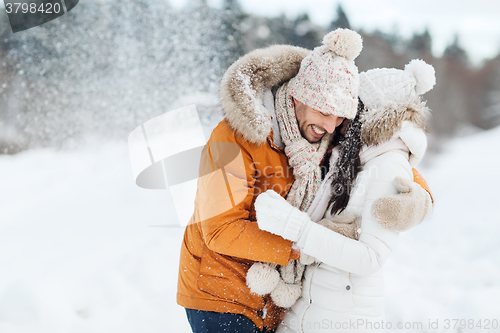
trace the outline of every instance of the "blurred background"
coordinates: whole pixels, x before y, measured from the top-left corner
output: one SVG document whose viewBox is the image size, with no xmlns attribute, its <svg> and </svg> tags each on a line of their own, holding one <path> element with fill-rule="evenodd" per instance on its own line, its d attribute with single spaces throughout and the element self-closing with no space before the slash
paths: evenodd
<svg viewBox="0 0 500 333">
<path fill-rule="evenodd" d="M 219 80 L 228 66 L 244 53 L 273 44 L 291 44 L 312 49 L 320 44 L 324 34 L 339 27 L 355 29 L 363 36 L 364 48 L 356 62 L 361 71 L 377 67 L 402 67 L 415 57 L 434 65 L 438 84 L 425 97 L 433 113 L 429 128 L 429 150 L 419 169 L 430 185 L 436 201 L 433 219 L 402 235 L 401 246 L 386 265 L 388 321 L 423 322 L 422 332 L 444 331 L 427 328 L 429 319 L 500 320 L 500 203 L 497 147 L 500 135 L 500 3 L 485 0 L 445 2 L 421 1 L 418 6 L 400 1 L 357 1 L 143 0 L 82 0 L 70 13 L 41 26 L 12 34 L 4 8 L 0 8 L 0 332 L 189 332 L 189 327 L 182 308 L 175 303 L 178 257 L 183 234 L 168 191 L 146 191 L 135 186 L 127 150 L 127 134 L 145 121 L 179 107 L 195 103 L 206 135 L 223 117 L 218 95 Z M 449 332 L 476 332 L 477 328 L 457 326 Z M 491 326 L 480 330 L 500 332 L 500 328 Z"/>
<path fill-rule="evenodd" d="M 122 138 L 140 123 L 193 98 L 210 109 L 217 108 L 219 80 L 227 67 L 240 56 L 258 48 L 274 44 L 291 44 L 312 49 L 321 44 L 322 36 L 338 27 L 357 29 L 364 38 L 364 49 L 356 61 L 361 71 L 377 67 L 403 68 L 412 58 L 421 58 L 435 67 L 438 85 L 426 96 L 430 107 L 434 112 L 431 124 L 431 149 L 436 150 L 442 140 L 462 133 L 490 129 L 500 124 L 500 26 L 497 22 L 500 5 L 475 2 L 459 2 L 452 7 L 427 2 L 417 7 L 396 2 L 352 1 L 344 8 L 342 2 L 328 1 L 297 2 L 291 1 L 256 2 L 233 0 L 207 2 L 202 0 L 141 0 L 130 2 L 111 0 L 85 0 L 80 3 L 76 11 L 34 29 L 12 34 L 5 11 L 0 12 L 0 153 L 12 153 L 34 146 L 68 145 L 86 135 L 93 134 L 110 138 Z"/>
</svg>

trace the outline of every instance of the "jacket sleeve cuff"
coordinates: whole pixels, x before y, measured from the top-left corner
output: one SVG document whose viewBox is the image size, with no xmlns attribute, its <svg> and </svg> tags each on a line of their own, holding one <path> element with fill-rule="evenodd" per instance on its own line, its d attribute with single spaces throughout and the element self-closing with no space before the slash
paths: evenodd
<svg viewBox="0 0 500 333">
<path fill-rule="evenodd" d="M 293 245 L 292 248 L 290 255 L 290 259 L 299 260 L 301 256 L 300 250 L 296 245 L 294 249 Z"/>
<path fill-rule="evenodd" d="M 310 220 L 307 214 L 298 210 L 299 209 L 293 209 L 288 219 L 285 229 L 283 233 L 283 238 L 296 242 L 298 240 L 306 223 Z"/>
<path fill-rule="evenodd" d="M 307 223 L 305 224 L 299 237 L 295 244 L 298 246 L 302 253 L 304 247 L 305 247 L 307 240 L 307 236 L 309 232 L 313 223 L 311 220 L 311 223 Z"/>
</svg>

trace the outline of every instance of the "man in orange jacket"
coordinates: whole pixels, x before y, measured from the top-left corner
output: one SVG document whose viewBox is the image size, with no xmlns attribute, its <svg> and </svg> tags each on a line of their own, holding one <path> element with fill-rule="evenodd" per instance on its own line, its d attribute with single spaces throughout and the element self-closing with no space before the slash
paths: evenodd
<svg viewBox="0 0 500 333">
<path fill-rule="evenodd" d="M 312 51 L 292 46 L 278 45 L 254 51 L 241 58 L 228 69 L 221 82 L 221 98 L 226 117 L 214 130 L 202 153 L 194 213 L 186 229 L 182 245 L 179 271 L 177 301 L 179 305 L 185 307 L 193 332 L 251 332 L 274 331 L 282 318 L 284 309 L 277 306 L 269 295 L 261 296 L 251 292 L 246 283 L 246 273 L 255 261 L 287 266 L 289 259 L 300 259 L 300 253 L 292 248 L 292 242 L 259 229 L 256 220 L 254 201 L 259 194 L 271 189 L 292 201 L 303 210 L 307 209 L 321 179 L 321 168 L 332 134 L 345 118 L 354 119 L 357 108 L 358 73 L 353 61 L 361 49 L 359 35 L 347 29 L 339 29 L 325 36 L 324 45 Z"/>
</svg>

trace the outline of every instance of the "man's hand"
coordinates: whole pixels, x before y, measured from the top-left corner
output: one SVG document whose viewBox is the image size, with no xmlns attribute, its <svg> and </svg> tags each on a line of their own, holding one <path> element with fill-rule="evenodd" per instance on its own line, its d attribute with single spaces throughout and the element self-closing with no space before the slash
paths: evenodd
<svg viewBox="0 0 500 333">
<path fill-rule="evenodd" d="M 258 196 L 255 202 L 255 207 L 258 225 L 260 229 L 270 232 L 292 241 L 296 241 L 298 240 L 304 225 L 309 219 L 306 213 L 302 212 L 288 203 L 287 201 L 274 191 L 268 190 Z"/>
<path fill-rule="evenodd" d="M 376 222 L 390 230 L 399 231 L 406 231 L 419 224 L 430 216 L 432 209 L 432 201 L 429 193 L 418 184 L 400 177 L 396 177 L 394 184 L 396 188 L 400 192 L 398 195 L 381 198 L 375 201 L 372 207 L 372 214 Z"/>
</svg>

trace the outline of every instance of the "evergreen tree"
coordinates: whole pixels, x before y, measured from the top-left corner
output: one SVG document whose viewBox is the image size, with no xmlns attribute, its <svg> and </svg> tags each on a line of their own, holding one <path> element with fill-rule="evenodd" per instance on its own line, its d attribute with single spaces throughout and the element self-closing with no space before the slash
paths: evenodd
<svg viewBox="0 0 500 333">
<path fill-rule="evenodd" d="M 331 25 L 330 26 L 330 31 L 332 31 L 338 28 L 345 28 L 349 29 L 351 28 L 347 15 L 343 9 L 343 8 L 340 3 L 337 7 L 336 12 L 336 16 L 337 16 L 336 20 L 332 21 Z"/>
<path fill-rule="evenodd" d="M 222 22 L 223 38 L 227 44 L 226 50 L 223 55 L 224 59 L 223 64 L 224 69 L 228 67 L 244 53 L 243 49 L 243 45 L 245 37 L 241 30 L 241 24 L 246 16 L 243 12 L 238 0 L 225 0 L 223 6 Z"/>
<path fill-rule="evenodd" d="M 223 9 L 227 11 L 229 11 L 235 14 L 240 14 L 243 12 L 240 4 L 238 0 L 224 0 Z"/>
<path fill-rule="evenodd" d="M 270 36 L 268 38 L 268 44 L 292 44 L 291 39 L 292 33 L 293 28 L 292 23 L 283 13 L 281 16 L 274 18 L 266 19 L 268 26 L 271 32 Z"/>
<path fill-rule="evenodd" d="M 477 79 L 473 87 L 478 89 L 479 93 L 479 107 L 476 108 L 476 115 L 478 118 L 477 125 L 485 129 L 490 129 L 497 126 L 500 126 L 500 53 L 494 58 L 486 61 L 481 69 L 477 73 L 478 81 Z"/>
<path fill-rule="evenodd" d="M 419 54 L 417 55 L 431 54 L 432 43 L 432 39 L 428 29 L 427 27 L 424 32 L 421 34 L 415 33 L 409 43 L 409 50 L 414 53 Z"/>
<path fill-rule="evenodd" d="M 468 61 L 468 57 L 466 52 L 461 46 L 459 42 L 459 38 L 458 34 L 456 34 L 454 40 L 454 41 L 451 45 L 447 46 L 444 52 L 444 57 L 448 59 L 458 61 L 463 63 L 467 63 Z"/>
<path fill-rule="evenodd" d="M 313 49 L 314 47 L 318 46 L 319 40 L 319 33 L 311 22 L 309 17 L 307 13 L 304 13 L 296 18 L 293 23 L 293 28 L 290 33 L 291 44 L 298 46 L 304 47 L 309 49 Z"/>
<path fill-rule="evenodd" d="M 15 70 L 15 79 L 8 82 L 0 81 L 0 88 L 9 89 L 9 99 L 16 102 L 15 107 L 9 106 L 19 116 L 12 120 L 34 144 L 59 144 L 87 133 L 124 137 L 130 129 L 158 114 L 168 111 L 172 104 L 181 96 L 198 92 L 217 94 L 220 78 L 226 68 L 225 58 L 229 52 L 228 36 L 223 32 L 223 11 L 207 7 L 180 11 L 169 8 L 166 1 L 141 0 L 129 2 L 117 0 L 108 0 L 104 2 L 81 2 L 76 9 L 57 19 L 40 26 L 9 37 L 8 55 L 2 68 L 0 80 L 8 78 L 7 67 Z"/>
</svg>

